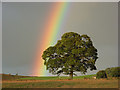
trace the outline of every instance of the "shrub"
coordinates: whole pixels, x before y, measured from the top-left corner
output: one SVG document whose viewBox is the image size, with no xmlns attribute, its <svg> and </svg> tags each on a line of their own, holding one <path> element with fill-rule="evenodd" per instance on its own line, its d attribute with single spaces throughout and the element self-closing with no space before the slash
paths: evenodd
<svg viewBox="0 0 120 90">
<path fill-rule="evenodd" d="M 105 71 L 107 75 L 107 77 L 111 77 L 112 76 L 111 73 L 111 68 L 107 68 L 106 70 L 105 68 Z"/>
<path fill-rule="evenodd" d="M 102 71 L 98 71 L 96 75 L 96 78 L 99 78 L 97 79 L 102 78 L 107 78 L 107 74 L 106 74 L 105 70 L 100 70 Z"/>
<path fill-rule="evenodd" d="M 108 77 L 120 77 L 120 67 L 111 67 L 113 68 L 108 68 L 105 70 Z"/>
<path fill-rule="evenodd" d="M 115 67 L 111 68 L 111 76 L 114 77 L 120 77 L 120 67 Z"/>
</svg>

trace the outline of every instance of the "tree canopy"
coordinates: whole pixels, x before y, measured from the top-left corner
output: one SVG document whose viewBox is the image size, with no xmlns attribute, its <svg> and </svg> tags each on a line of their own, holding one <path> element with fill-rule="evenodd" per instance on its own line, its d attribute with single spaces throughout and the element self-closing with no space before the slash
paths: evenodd
<svg viewBox="0 0 120 90">
<path fill-rule="evenodd" d="M 55 74 L 60 75 L 62 73 L 68 75 L 70 75 L 71 80 L 72 79 L 74 74 L 76 74 L 73 72 L 82 72 L 84 75 L 87 71 L 87 69 L 93 70 L 97 70 L 96 69 L 95 63 L 98 57 L 97 56 L 97 50 L 93 45 L 91 40 L 89 36 L 85 35 L 80 35 L 77 33 L 71 32 L 69 32 L 62 35 L 61 40 L 58 40 L 56 45 L 55 46 L 51 46 L 46 49 L 43 53 L 42 57 L 45 61 L 44 60 L 44 65 L 46 65 L 46 69 L 50 71 L 49 72 L 55 75 Z"/>
</svg>

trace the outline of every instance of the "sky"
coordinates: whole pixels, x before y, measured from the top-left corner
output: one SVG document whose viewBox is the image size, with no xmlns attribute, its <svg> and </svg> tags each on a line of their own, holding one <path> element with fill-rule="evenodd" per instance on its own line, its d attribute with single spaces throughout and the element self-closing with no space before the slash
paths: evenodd
<svg viewBox="0 0 120 90">
<path fill-rule="evenodd" d="M 0 58 L 1 56 L 0 61 L 0 74 L 2 71 L 2 67 L 1 69 L 2 65 L 2 5 L 0 1 Z"/>
<path fill-rule="evenodd" d="M 0 0 L 3 2 L 119 2 L 119 0 Z"/>
<path fill-rule="evenodd" d="M 4 2 L 2 5 L 2 35 L 2 72 L 4 73 L 8 73 L 15 74 L 17 73 L 21 75 L 31 75 L 33 67 L 33 63 L 35 62 L 36 47 L 38 42 L 42 42 L 39 37 L 43 34 L 44 26 L 45 23 L 47 23 L 46 20 L 50 13 L 54 13 L 51 9 L 54 4 L 53 2 L 31 2 L 33 3 L 27 2 L 28 3 L 22 2 L 15 3 L 11 2 Z M 95 65 L 96 65 L 97 69 L 96 71 L 88 71 L 87 75 L 88 74 L 92 74 L 95 73 L 100 70 L 105 69 L 109 67 L 113 67 L 118 66 L 118 9 L 117 2 L 108 2 L 104 3 L 96 2 L 84 2 L 86 3 L 80 2 L 69 2 L 67 11 L 66 18 L 64 18 L 64 25 L 63 23 L 61 30 L 58 32 L 60 32 L 56 38 L 56 40 L 60 40 L 60 38 L 64 33 L 69 32 L 76 32 L 80 34 L 80 35 L 85 34 L 86 34 L 90 37 L 93 42 L 93 45 L 97 48 L 98 52 L 98 58 Z M 45 34 L 44 37 L 48 37 Z M 49 72 L 48 75 L 52 75 Z"/>
<path fill-rule="evenodd" d="M 1 34 L 2 30 L 2 5 L 0 1 L 0 73 L 2 73 L 2 32 Z M 0 90 L 2 87 L 2 78 L 1 80 L 2 76 L 0 74 Z"/>
</svg>

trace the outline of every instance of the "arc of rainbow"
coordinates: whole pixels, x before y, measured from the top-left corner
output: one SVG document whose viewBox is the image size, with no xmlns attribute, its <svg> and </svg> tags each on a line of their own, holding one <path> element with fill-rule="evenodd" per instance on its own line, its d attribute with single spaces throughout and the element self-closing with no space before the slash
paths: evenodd
<svg viewBox="0 0 120 90">
<path fill-rule="evenodd" d="M 34 67 L 33 71 L 34 71 L 32 75 L 38 76 L 42 76 L 46 75 L 46 70 L 44 64 L 44 60 L 42 58 L 43 51 L 47 48 L 52 45 L 54 45 L 54 41 L 55 42 L 57 38 L 57 34 L 59 34 L 60 30 L 60 29 L 62 26 L 62 25 L 64 22 L 65 17 L 67 13 L 68 7 L 68 2 L 57 2 L 53 4 L 53 8 L 51 9 L 51 13 L 47 21 L 46 20 L 47 24 L 45 24 L 45 26 L 44 30 L 43 35 L 40 40 L 42 40 L 42 43 L 41 41 L 37 41 L 39 42 L 37 49 L 37 51 L 35 59 Z"/>
</svg>

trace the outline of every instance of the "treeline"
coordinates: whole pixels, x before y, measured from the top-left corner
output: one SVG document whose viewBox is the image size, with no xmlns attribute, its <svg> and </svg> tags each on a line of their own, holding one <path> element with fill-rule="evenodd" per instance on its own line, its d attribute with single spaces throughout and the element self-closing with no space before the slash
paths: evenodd
<svg viewBox="0 0 120 90">
<path fill-rule="evenodd" d="M 110 68 L 106 68 L 108 69 L 98 71 L 96 75 L 96 78 L 99 78 L 97 79 L 102 78 L 115 77 L 120 77 L 120 67 L 114 67 Z"/>
</svg>

